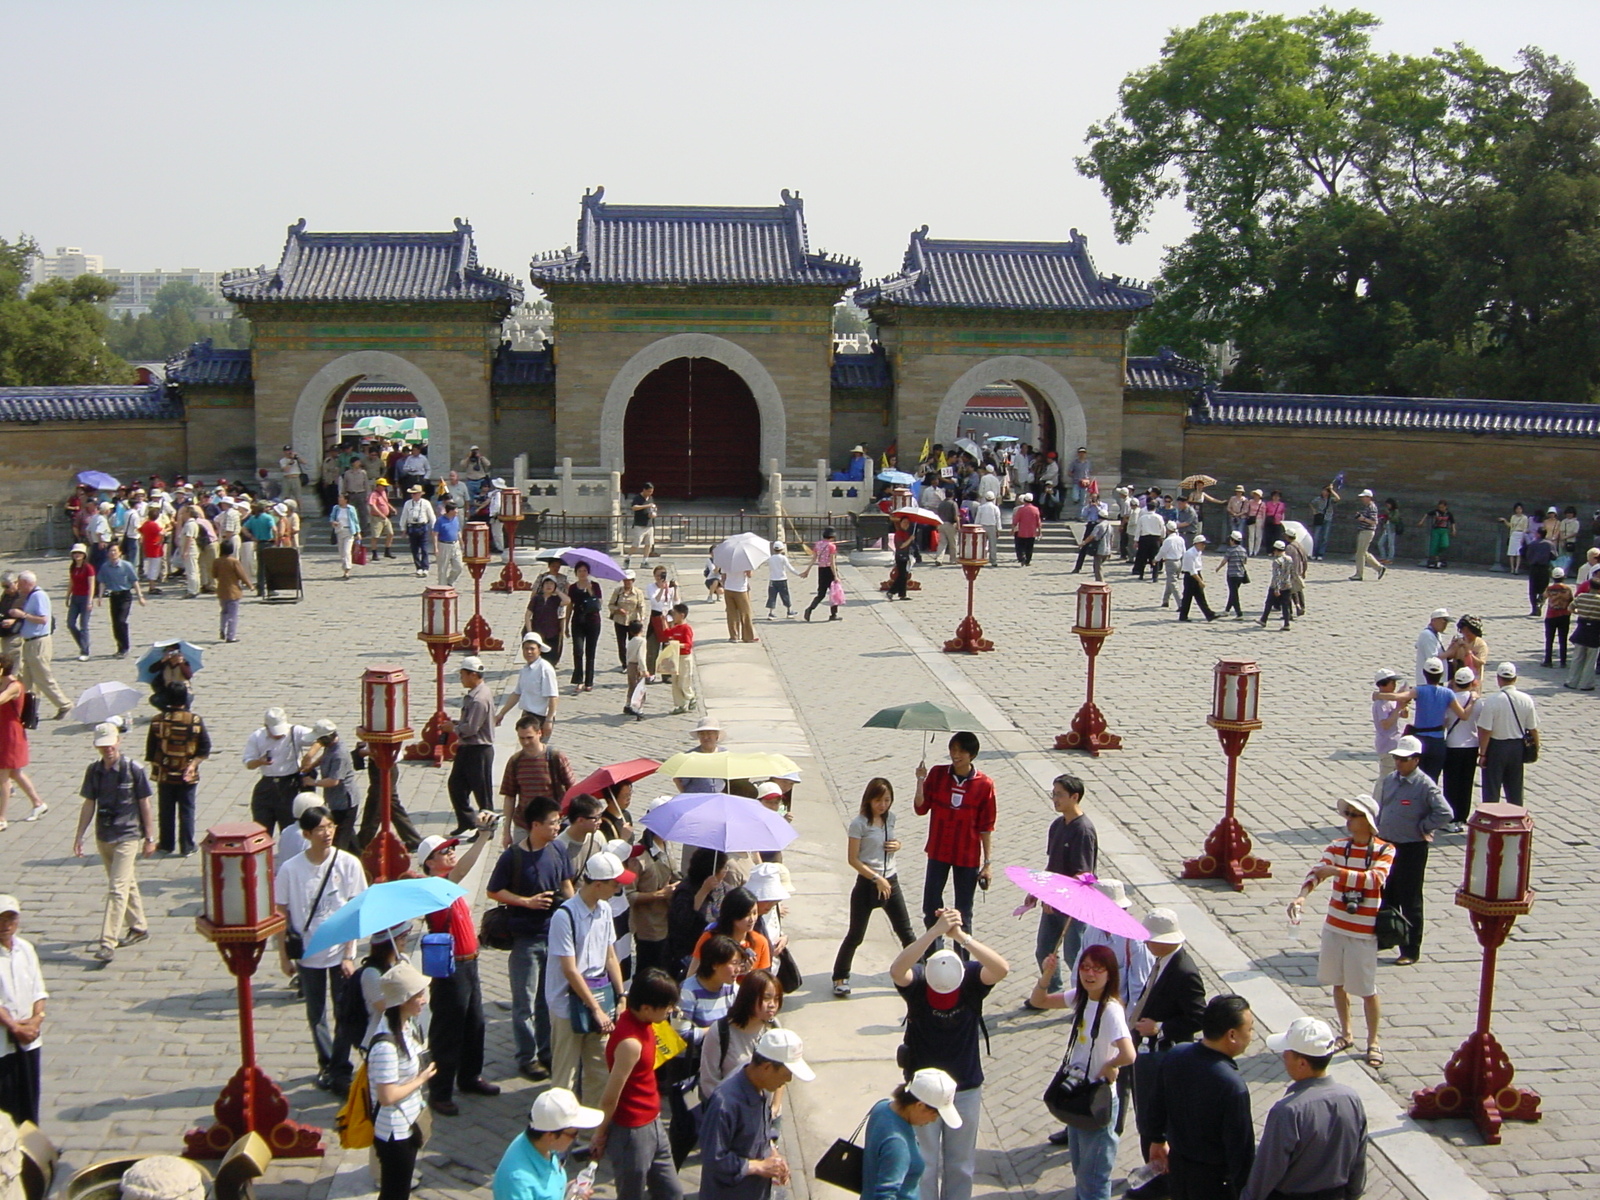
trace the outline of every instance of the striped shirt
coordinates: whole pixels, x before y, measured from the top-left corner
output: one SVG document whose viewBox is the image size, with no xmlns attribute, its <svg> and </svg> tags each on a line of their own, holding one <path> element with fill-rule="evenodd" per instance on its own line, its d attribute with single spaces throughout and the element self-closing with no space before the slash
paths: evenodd
<svg viewBox="0 0 1600 1200">
<path fill-rule="evenodd" d="M 1375 923 L 1385 883 L 1394 861 L 1394 848 L 1391 843 L 1375 838 L 1359 848 L 1349 837 L 1330 844 L 1323 853 L 1318 865 L 1336 867 L 1337 873 L 1328 879 L 1332 889 L 1325 923 L 1338 931 L 1358 935 L 1375 936 Z M 1345 895 L 1358 890 L 1362 893 L 1359 906 L 1353 914 L 1345 906 Z M 1308 872 L 1306 883 L 1310 885 L 1316 882 Z"/>
</svg>

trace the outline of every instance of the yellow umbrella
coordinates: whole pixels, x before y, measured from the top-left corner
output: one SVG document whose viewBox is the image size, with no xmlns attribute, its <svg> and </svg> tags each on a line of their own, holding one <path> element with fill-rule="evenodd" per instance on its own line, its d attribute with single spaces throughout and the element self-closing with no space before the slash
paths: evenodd
<svg viewBox="0 0 1600 1200">
<path fill-rule="evenodd" d="M 798 770 L 797 765 L 785 755 L 769 752 L 736 752 L 706 753 L 691 751 L 677 754 L 662 763 L 657 773 L 668 778 L 696 778 L 741 779 L 762 778 L 791 773 Z"/>
</svg>

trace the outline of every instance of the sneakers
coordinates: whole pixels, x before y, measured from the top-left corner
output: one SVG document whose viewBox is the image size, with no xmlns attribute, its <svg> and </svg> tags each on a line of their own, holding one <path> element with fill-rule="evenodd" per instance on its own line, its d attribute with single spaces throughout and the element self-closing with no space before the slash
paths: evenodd
<svg viewBox="0 0 1600 1200">
<path fill-rule="evenodd" d="M 29 816 L 23 819 L 27 822 L 32 822 L 37 820 L 49 811 L 49 803 L 42 803 L 33 807 Z"/>
<path fill-rule="evenodd" d="M 796 614 L 796 610 L 791 609 L 787 611 L 787 618 L 791 620 L 795 618 Z"/>
<path fill-rule="evenodd" d="M 81 662 L 85 662 L 90 661 L 90 656 L 86 654 L 79 654 L 77 657 L 77 661 Z"/>
<path fill-rule="evenodd" d="M 847 980 L 841 980 L 833 982 L 832 992 L 835 997 L 848 997 L 851 993 L 851 986 Z"/>
<path fill-rule="evenodd" d="M 1388 569 L 1385 565 L 1380 564 L 1377 569 L 1377 579 L 1382 580 Z"/>
</svg>

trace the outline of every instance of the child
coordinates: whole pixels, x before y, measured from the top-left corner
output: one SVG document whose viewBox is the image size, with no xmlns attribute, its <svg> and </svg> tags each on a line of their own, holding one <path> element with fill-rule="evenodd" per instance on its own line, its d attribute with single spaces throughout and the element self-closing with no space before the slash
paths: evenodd
<svg viewBox="0 0 1600 1200">
<path fill-rule="evenodd" d="M 799 577 L 788 558 L 786 545 L 780 541 L 773 541 L 771 545 L 771 555 L 768 561 L 769 583 L 767 599 L 767 613 L 769 621 L 775 619 L 775 606 L 778 599 L 782 599 L 786 609 L 788 618 L 793 619 L 796 613 L 791 601 L 788 582 L 791 577 Z"/>
<path fill-rule="evenodd" d="M 721 570 L 713 560 L 708 549 L 708 557 L 703 567 L 703 576 L 708 592 L 707 601 L 712 602 L 721 598 L 723 592 Z"/>
<path fill-rule="evenodd" d="M 694 641 L 694 632 L 688 621 L 688 609 L 685 604 L 679 603 L 673 606 L 669 613 L 670 625 L 662 634 L 663 647 L 670 643 L 675 646 L 677 653 L 672 658 L 673 668 L 671 672 L 674 707 L 672 713 L 679 714 L 687 712 L 693 705 L 695 698 L 692 676 L 692 652 Z"/>
<path fill-rule="evenodd" d="M 624 658 L 627 674 L 627 686 L 624 713 L 633 716 L 638 720 L 642 720 L 642 706 L 647 690 L 639 686 L 646 677 L 646 639 L 643 632 L 643 624 L 636 620 L 628 623 L 626 628 L 627 636 L 624 652 Z M 640 701 L 637 706 L 632 702 L 636 692 Z"/>
</svg>

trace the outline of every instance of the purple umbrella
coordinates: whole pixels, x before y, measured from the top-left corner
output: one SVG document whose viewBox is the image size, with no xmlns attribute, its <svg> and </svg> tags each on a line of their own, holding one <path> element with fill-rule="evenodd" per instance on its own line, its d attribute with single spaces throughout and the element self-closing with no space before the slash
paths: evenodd
<svg viewBox="0 0 1600 1200">
<path fill-rule="evenodd" d="M 779 815 L 753 799 L 722 793 L 692 793 L 677 797 L 656 807 L 642 819 L 641 824 L 662 839 L 696 847 L 728 852 L 781 850 L 798 836 L 792 826 Z"/>
<path fill-rule="evenodd" d="M 596 578 L 619 581 L 623 579 L 623 568 L 611 557 L 600 551 L 583 548 L 567 548 L 560 554 L 561 560 L 571 565 L 583 564 L 588 567 L 592 576 Z"/>
<path fill-rule="evenodd" d="M 1142 941 L 1149 939 L 1149 932 L 1095 886 L 1095 876 L 1088 874 L 1076 877 L 1018 866 L 1008 866 L 1006 876 L 1023 891 L 1062 913 L 1108 933 Z"/>
<path fill-rule="evenodd" d="M 103 472 L 95 470 L 85 470 L 77 475 L 77 481 L 82 484 L 100 490 L 113 490 L 120 486 L 119 481 L 115 478 Z"/>
</svg>

